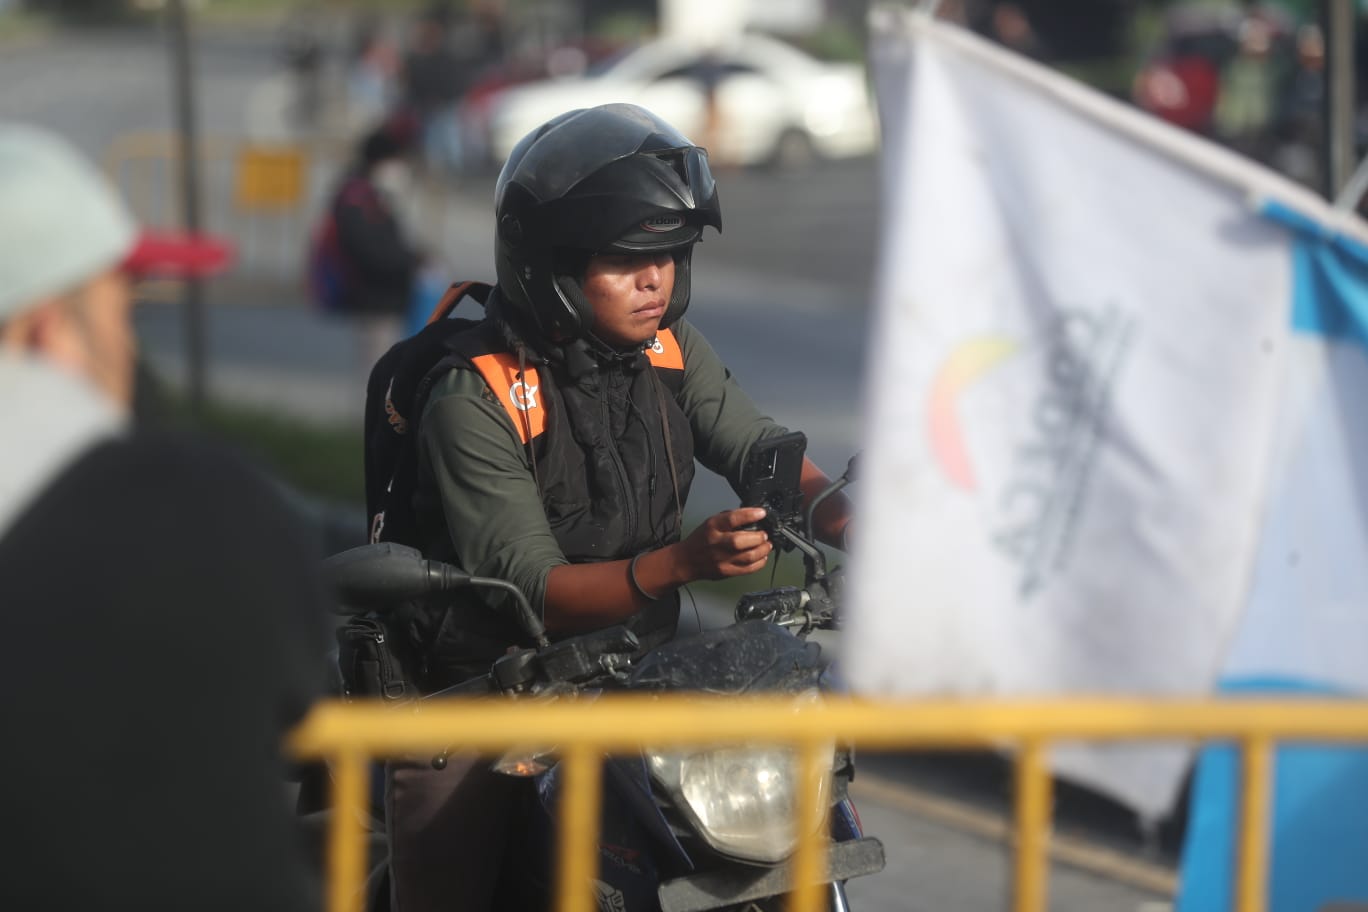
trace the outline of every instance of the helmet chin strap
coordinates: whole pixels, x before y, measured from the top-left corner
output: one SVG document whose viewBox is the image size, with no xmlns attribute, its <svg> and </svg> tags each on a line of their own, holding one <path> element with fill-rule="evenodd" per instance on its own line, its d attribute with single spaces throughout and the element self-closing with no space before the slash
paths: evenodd
<svg viewBox="0 0 1368 912">
<path fill-rule="evenodd" d="M 587 299 L 580 280 L 571 274 L 555 276 L 555 284 L 566 300 L 578 315 L 581 336 L 589 334 L 594 322 L 594 316 L 593 307 Z"/>
<path fill-rule="evenodd" d="M 670 300 L 660 325 L 661 330 L 667 328 L 679 319 L 688 308 L 691 291 L 691 264 L 693 244 L 672 251 L 676 267 L 676 274 Z M 578 314 L 581 329 L 579 335 L 591 338 L 594 319 L 593 308 L 584 292 L 580 281 L 575 275 L 564 274 L 555 276 L 555 284 L 570 305 Z M 612 348 L 596 338 L 595 341 L 611 350 Z"/>
<path fill-rule="evenodd" d="M 693 244 L 675 252 L 676 275 L 670 301 L 659 328 L 665 329 L 677 322 L 688 308 L 691 292 L 691 264 Z"/>
<path fill-rule="evenodd" d="M 624 348 L 612 345 L 593 333 L 594 315 L 592 305 L 588 301 L 579 279 L 571 275 L 561 275 L 556 277 L 557 285 L 579 314 L 581 328 L 578 337 L 589 343 L 589 347 L 601 353 L 613 355 L 633 354 L 640 350 L 642 346 L 631 346 Z"/>
</svg>

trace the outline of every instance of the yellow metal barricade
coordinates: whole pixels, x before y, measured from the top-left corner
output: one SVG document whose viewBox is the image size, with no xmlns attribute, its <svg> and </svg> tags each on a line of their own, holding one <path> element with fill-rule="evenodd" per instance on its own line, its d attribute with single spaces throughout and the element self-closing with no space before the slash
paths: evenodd
<svg viewBox="0 0 1368 912">
<path fill-rule="evenodd" d="M 1275 741 L 1368 742 L 1368 702 L 1323 700 L 1235 700 L 883 701 L 837 698 L 797 705 L 790 699 L 688 698 L 624 694 L 603 697 L 593 702 L 527 703 L 495 699 L 446 700 L 405 709 L 332 703 L 317 708 L 290 737 L 291 748 L 301 757 L 329 757 L 334 764 L 335 802 L 329 853 L 329 908 L 334 912 L 359 912 L 365 857 L 361 826 L 366 758 L 438 752 L 457 745 L 495 754 L 526 742 L 531 731 L 539 742 L 560 745 L 566 778 L 558 846 L 558 909 L 562 912 L 592 912 L 601 755 L 652 749 L 732 743 L 794 745 L 801 759 L 800 794 L 816 797 L 833 738 L 870 749 L 947 748 L 1014 748 L 1016 752 L 1014 902 L 1016 912 L 1040 912 L 1047 907 L 1047 864 L 1053 790 L 1047 763 L 1050 743 L 1061 741 L 1236 741 L 1244 757 L 1236 893 L 1239 912 L 1265 912 L 1272 755 Z M 792 862 L 793 912 L 817 912 L 822 902 L 823 808 L 814 800 L 800 806 L 799 845 Z"/>
<path fill-rule="evenodd" d="M 181 185 L 177 169 L 180 155 L 179 139 L 176 134 L 164 132 L 127 133 L 116 138 L 110 145 L 105 156 L 105 168 L 112 181 L 120 188 L 128 204 L 140 221 L 159 227 L 169 227 L 179 224 L 181 216 Z M 198 146 L 203 166 L 202 182 L 211 186 L 216 182 L 220 170 L 232 162 L 239 142 L 225 137 L 208 136 L 199 138 Z"/>
<path fill-rule="evenodd" d="M 243 137 L 210 135 L 199 138 L 202 229 L 233 240 L 238 252 L 236 273 L 254 276 L 298 278 L 304 266 L 311 225 L 327 194 L 350 161 L 353 140 L 325 135 L 298 142 L 262 142 Z M 165 132 L 128 133 L 113 140 L 105 154 L 105 169 L 141 223 L 164 228 L 181 224 L 182 205 L 178 136 Z M 405 210 L 426 249 L 446 250 L 448 221 L 453 204 L 451 184 L 429 179 L 416 188 Z"/>
<path fill-rule="evenodd" d="M 260 209 L 285 210 L 301 208 L 305 202 L 307 159 L 303 150 L 295 146 L 264 146 L 242 145 L 237 152 L 235 201 L 238 208 L 244 210 Z"/>
<path fill-rule="evenodd" d="M 238 252 L 235 272 L 255 278 L 275 276 L 296 279 L 303 269 L 311 207 L 317 202 L 310 198 L 342 164 L 342 159 L 333 157 L 336 150 L 323 144 L 261 143 L 242 137 L 211 135 L 198 139 L 201 229 L 232 240 Z M 180 225 L 183 211 L 179 140 L 175 134 L 152 132 L 121 135 L 110 145 L 105 157 L 106 172 L 120 189 L 139 222 L 162 228 Z"/>
</svg>

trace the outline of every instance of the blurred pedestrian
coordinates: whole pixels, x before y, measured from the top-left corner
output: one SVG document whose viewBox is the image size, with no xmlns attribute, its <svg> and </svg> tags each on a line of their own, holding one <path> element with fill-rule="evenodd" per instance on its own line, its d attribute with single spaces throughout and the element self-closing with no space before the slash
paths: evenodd
<svg viewBox="0 0 1368 912">
<path fill-rule="evenodd" d="M 1259 14 L 1249 14 L 1239 26 L 1237 53 L 1226 65 L 1222 73 L 1219 95 L 1214 114 L 1214 124 L 1218 137 L 1237 151 L 1257 160 L 1266 161 L 1273 145 L 1272 136 L 1278 91 L 1278 75 L 1271 57 L 1274 36 L 1272 25 Z"/>
<path fill-rule="evenodd" d="M 460 144 L 459 168 L 463 174 L 491 164 L 487 128 L 488 104 L 471 95 L 481 84 L 488 89 L 491 77 L 501 86 L 510 74 L 505 67 L 507 56 L 501 0 L 472 0 L 466 17 L 451 32 L 452 47 L 458 62 L 454 109 Z M 544 63 L 545 73 L 552 77 L 581 75 L 587 63 L 582 52 L 576 48 L 551 50 Z M 567 50 L 568 55 L 557 53 Z"/>
<path fill-rule="evenodd" d="M 449 43 L 449 16 L 443 8 L 435 8 L 425 13 L 417 22 L 411 47 L 404 58 L 402 70 L 403 105 L 418 118 L 421 127 L 423 159 L 428 169 L 437 173 L 453 173 L 459 170 L 461 159 L 459 124 L 455 108 L 463 83 L 462 65 Z"/>
<path fill-rule="evenodd" d="M 1135 77 L 1132 99 L 1143 109 L 1177 126 L 1205 135 L 1211 132 L 1213 113 L 1219 92 L 1220 72 L 1211 59 L 1199 52 L 1187 49 L 1182 42 L 1177 42 L 1168 53 L 1144 65 Z"/>
<path fill-rule="evenodd" d="M 968 0 L 943 0 L 935 9 L 936 18 L 962 26 L 968 26 L 970 22 L 969 5 Z"/>
<path fill-rule="evenodd" d="M 295 8 L 290 14 L 282 30 L 281 56 L 292 80 L 294 95 L 291 108 L 291 115 L 298 126 L 306 130 L 316 128 L 322 115 L 323 101 L 322 75 L 325 54 L 323 44 L 310 11 Z"/>
<path fill-rule="evenodd" d="M 130 276 L 144 271 L 201 272 L 224 258 L 211 244 L 139 237 L 122 202 L 88 161 L 53 133 L 0 122 L 0 407 L 8 432 L 0 457 L 0 603 L 4 606 L 6 657 L 0 665 L 0 732 L 0 804 L 9 833 L 0 880 L 0 909 L 291 910 L 310 908 L 314 896 L 283 789 L 282 735 L 305 712 L 323 679 L 323 600 L 307 568 L 312 558 L 269 486 L 235 461 L 200 444 L 131 427 L 134 374 Z"/>
<path fill-rule="evenodd" d="M 716 163 L 728 163 L 730 159 L 729 150 L 722 148 L 726 125 L 719 96 L 727 75 L 727 67 L 715 49 L 709 49 L 700 59 L 691 71 L 700 88 L 703 104 L 702 145 Z"/>
<path fill-rule="evenodd" d="M 355 127 L 366 129 L 379 122 L 394 110 L 398 95 L 399 55 L 396 47 L 386 32 L 383 21 L 372 12 L 361 16 L 355 24 L 348 63 L 347 86 L 348 120 Z"/>
<path fill-rule="evenodd" d="M 1284 83 L 1279 102 L 1276 129 L 1279 142 L 1272 163 L 1278 170 L 1316 190 L 1324 190 L 1320 150 L 1322 145 L 1325 96 L 1325 63 L 1323 35 L 1317 24 L 1307 24 L 1298 29 L 1295 39 L 1295 61 Z"/>
<path fill-rule="evenodd" d="M 403 114 L 392 117 L 366 135 L 358 145 L 353 165 L 343 177 L 332 198 L 325 220 L 315 241 L 313 269 L 316 293 L 323 293 L 331 278 L 330 299 L 321 302 L 324 308 L 353 321 L 357 329 L 359 389 L 363 389 L 372 366 L 401 335 L 414 292 L 415 279 L 425 259 L 420 249 L 410 240 L 402 222 L 402 202 L 412 183 L 409 162 L 419 128 L 413 117 Z"/>
<path fill-rule="evenodd" d="M 1039 34 L 1022 6 L 1014 2 L 999 2 L 994 4 L 989 15 L 989 30 L 991 37 L 1004 46 L 1018 53 L 1035 60 L 1046 60 L 1048 55 Z"/>
</svg>

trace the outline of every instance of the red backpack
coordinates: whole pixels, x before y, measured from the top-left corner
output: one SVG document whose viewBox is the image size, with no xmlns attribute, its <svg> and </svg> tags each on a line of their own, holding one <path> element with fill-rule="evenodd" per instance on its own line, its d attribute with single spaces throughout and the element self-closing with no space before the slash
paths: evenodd
<svg viewBox="0 0 1368 912">
<path fill-rule="evenodd" d="M 347 265 L 341 250 L 335 218 L 330 207 L 311 238 L 307 267 L 307 280 L 310 296 L 317 307 L 325 313 L 334 314 L 342 313 L 345 308 L 344 295 L 349 276 Z"/>
</svg>

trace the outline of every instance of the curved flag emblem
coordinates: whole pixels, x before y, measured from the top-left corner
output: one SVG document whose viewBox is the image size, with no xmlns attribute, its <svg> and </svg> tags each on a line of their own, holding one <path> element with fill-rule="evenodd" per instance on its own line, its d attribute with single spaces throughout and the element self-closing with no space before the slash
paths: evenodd
<svg viewBox="0 0 1368 912">
<path fill-rule="evenodd" d="M 977 380 L 1015 352 L 1020 346 L 1015 340 L 1001 336 L 984 336 L 962 343 L 953 350 L 936 373 L 931 384 L 928 405 L 928 436 L 932 453 L 943 474 L 955 486 L 967 492 L 976 489 L 976 479 L 958 414 L 958 401 L 963 392 Z"/>
</svg>

